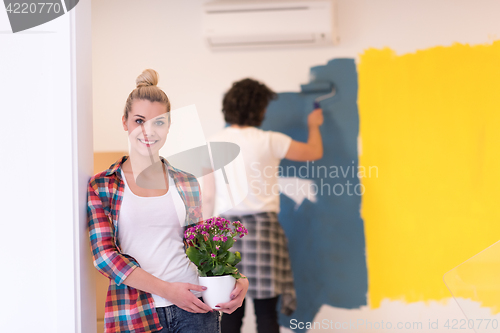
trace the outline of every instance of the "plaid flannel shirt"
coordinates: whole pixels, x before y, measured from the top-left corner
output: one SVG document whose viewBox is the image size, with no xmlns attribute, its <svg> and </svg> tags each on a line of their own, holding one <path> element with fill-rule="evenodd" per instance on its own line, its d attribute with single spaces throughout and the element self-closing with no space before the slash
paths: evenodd
<svg viewBox="0 0 500 333">
<path fill-rule="evenodd" d="M 120 171 L 122 165 L 128 157 L 124 156 L 105 171 L 97 174 L 90 179 L 88 186 L 88 206 L 87 210 L 90 241 L 95 266 L 102 274 L 110 279 L 105 308 L 105 333 L 124 332 L 136 333 L 153 332 L 162 329 L 159 321 L 151 294 L 128 286 L 122 283 L 132 271 L 141 265 L 132 257 L 121 252 L 117 236 L 118 228 L 117 222 L 123 197 L 124 185 Z M 192 175 L 172 167 L 166 160 L 162 158 L 163 163 L 174 180 L 177 189 L 186 207 L 186 218 L 185 225 L 195 224 L 202 219 L 200 188 L 196 178 Z"/>
</svg>

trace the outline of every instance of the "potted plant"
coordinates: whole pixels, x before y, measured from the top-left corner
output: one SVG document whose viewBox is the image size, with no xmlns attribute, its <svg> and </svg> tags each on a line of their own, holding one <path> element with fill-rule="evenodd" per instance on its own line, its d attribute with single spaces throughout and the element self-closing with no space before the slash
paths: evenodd
<svg viewBox="0 0 500 333">
<path fill-rule="evenodd" d="M 202 223 L 187 229 L 184 235 L 188 246 L 186 253 L 189 259 L 197 266 L 200 277 L 199 284 L 208 288 L 201 293 L 206 304 L 213 308 L 219 303 L 230 302 L 230 294 L 234 288 L 237 279 L 244 278 L 235 266 L 241 261 L 241 254 L 238 252 L 231 252 L 230 249 L 237 240 L 247 234 L 248 230 L 238 221 L 232 222 L 223 218 L 217 217 L 208 219 Z"/>
</svg>

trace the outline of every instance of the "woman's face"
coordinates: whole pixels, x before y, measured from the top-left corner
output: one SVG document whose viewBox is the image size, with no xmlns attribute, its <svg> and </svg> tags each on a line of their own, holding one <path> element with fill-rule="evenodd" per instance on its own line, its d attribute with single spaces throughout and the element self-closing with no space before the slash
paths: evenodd
<svg viewBox="0 0 500 333">
<path fill-rule="evenodd" d="M 147 100 L 134 100 L 127 119 L 123 116 L 122 120 L 124 129 L 129 132 L 130 149 L 143 156 L 158 155 L 159 150 L 165 143 L 169 129 L 169 124 L 167 111 L 165 105 L 158 102 L 151 102 Z"/>
</svg>

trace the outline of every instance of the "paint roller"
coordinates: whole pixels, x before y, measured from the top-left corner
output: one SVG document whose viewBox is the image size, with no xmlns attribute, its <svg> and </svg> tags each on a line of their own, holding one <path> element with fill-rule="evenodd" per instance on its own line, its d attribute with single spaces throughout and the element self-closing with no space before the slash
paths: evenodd
<svg viewBox="0 0 500 333">
<path fill-rule="evenodd" d="M 328 94 L 321 95 L 314 100 L 313 107 L 315 109 L 320 108 L 319 102 L 332 97 L 335 96 L 336 92 L 335 87 L 332 82 L 328 81 L 317 81 L 302 85 L 301 84 L 301 89 L 302 93 L 310 94 L 312 93 L 316 94 L 317 93 L 328 92 Z"/>
</svg>

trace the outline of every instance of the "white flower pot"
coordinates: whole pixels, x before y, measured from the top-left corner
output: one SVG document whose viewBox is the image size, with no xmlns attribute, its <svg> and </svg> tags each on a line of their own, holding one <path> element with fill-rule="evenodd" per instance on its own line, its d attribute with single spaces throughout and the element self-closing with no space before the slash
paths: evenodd
<svg viewBox="0 0 500 333">
<path fill-rule="evenodd" d="M 235 286 L 236 280 L 235 278 L 229 275 L 224 275 L 226 276 L 199 277 L 199 285 L 207 287 L 208 290 L 202 291 L 202 296 L 205 303 L 212 308 L 217 310 L 216 305 L 221 303 L 225 303 L 230 301 L 230 295 L 233 290 Z"/>
</svg>

